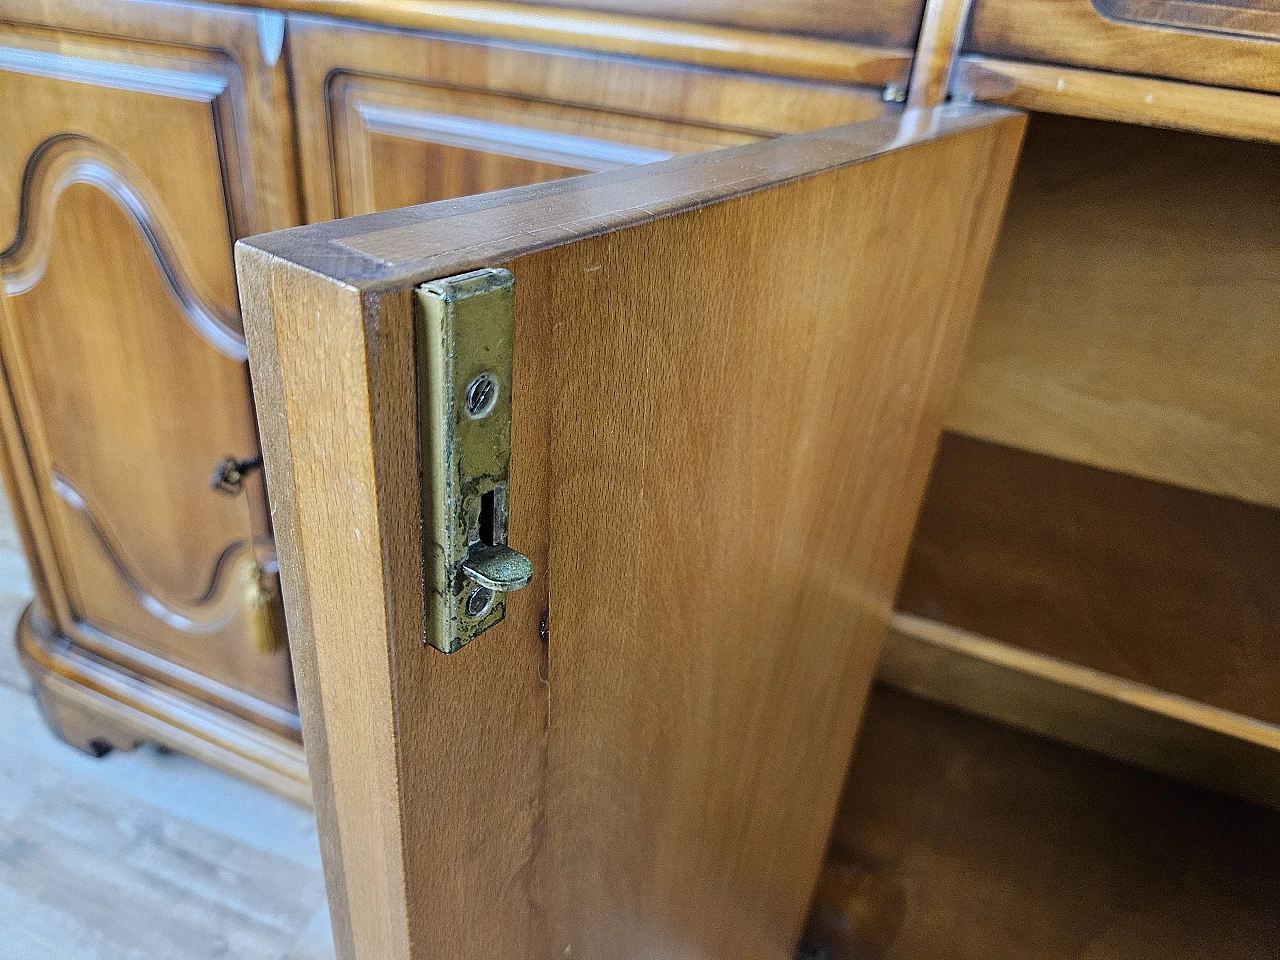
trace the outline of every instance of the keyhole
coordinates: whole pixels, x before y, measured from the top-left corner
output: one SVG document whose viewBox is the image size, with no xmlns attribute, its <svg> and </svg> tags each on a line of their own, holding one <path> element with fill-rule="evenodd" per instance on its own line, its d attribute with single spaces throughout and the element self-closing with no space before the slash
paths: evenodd
<svg viewBox="0 0 1280 960">
<path fill-rule="evenodd" d="M 479 521 L 479 538 L 482 543 L 489 546 L 495 546 L 495 527 L 498 489 L 494 488 L 482 495 L 480 504 Z"/>
</svg>

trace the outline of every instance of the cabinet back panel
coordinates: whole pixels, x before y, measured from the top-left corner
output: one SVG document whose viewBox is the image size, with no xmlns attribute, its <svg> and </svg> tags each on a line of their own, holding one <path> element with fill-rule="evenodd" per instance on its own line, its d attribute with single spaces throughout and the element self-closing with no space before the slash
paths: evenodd
<svg viewBox="0 0 1280 960">
<path fill-rule="evenodd" d="M 1254 503 L 1280 507 L 1280 401 L 1276 389 L 1280 345 L 1280 147 L 1063 117 L 1035 115 L 1029 129 L 1005 221 L 967 351 L 965 368 L 947 420 L 947 429 L 1003 444 Z"/>
<path fill-rule="evenodd" d="M 1280 511 L 1084 466 L 958 436 L 944 435 L 899 593 L 898 609 L 1274 724 L 1280 724 L 1280 665 L 1275 652 L 1280 629 Z"/>
</svg>

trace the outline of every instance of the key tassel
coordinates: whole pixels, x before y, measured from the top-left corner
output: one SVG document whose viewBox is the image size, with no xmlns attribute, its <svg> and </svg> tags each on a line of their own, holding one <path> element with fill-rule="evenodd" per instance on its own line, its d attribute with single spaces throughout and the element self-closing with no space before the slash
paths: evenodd
<svg viewBox="0 0 1280 960">
<path fill-rule="evenodd" d="M 268 582 L 268 576 L 257 562 L 245 566 L 245 582 L 244 605 L 248 632 L 256 650 L 264 656 L 285 648 L 287 635 L 282 604 L 277 586 Z"/>
</svg>

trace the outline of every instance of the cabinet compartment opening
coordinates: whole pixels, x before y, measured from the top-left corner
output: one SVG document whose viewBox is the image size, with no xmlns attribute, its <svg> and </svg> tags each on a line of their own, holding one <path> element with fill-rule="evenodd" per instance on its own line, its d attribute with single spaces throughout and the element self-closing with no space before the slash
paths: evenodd
<svg viewBox="0 0 1280 960">
<path fill-rule="evenodd" d="M 1280 614 L 1280 405 L 1274 389 L 1280 346 L 1280 146 L 1055 116 L 1035 115 L 1029 132 L 899 594 L 898 608 L 906 613 L 1194 701 L 1280 730 L 1274 692 L 1280 681 L 1273 645 Z"/>
<path fill-rule="evenodd" d="M 1274 957 L 1280 949 L 1276 845 L 1280 837 L 1280 716 L 1273 693 L 1280 685 L 1274 646 L 1280 619 L 1280 404 L 1274 391 L 1280 340 L 1280 146 L 1049 115 L 1034 115 L 904 576 L 877 687 L 860 737 L 810 920 L 808 939 L 828 958 L 992 958 Z"/>
</svg>

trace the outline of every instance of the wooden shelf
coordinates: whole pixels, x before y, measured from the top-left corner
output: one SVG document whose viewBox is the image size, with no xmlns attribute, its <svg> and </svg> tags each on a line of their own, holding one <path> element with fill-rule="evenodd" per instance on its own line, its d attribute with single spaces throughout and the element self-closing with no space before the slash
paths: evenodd
<svg viewBox="0 0 1280 960">
<path fill-rule="evenodd" d="M 1280 622 L 1280 511 L 947 433 L 942 441 L 898 594 L 897 609 L 979 635 L 1275 725 L 1280 725 L 1280 667 L 1275 656 L 1276 625 Z"/>
<path fill-rule="evenodd" d="M 918 617 L 897 612 L 892 619 L 878 673 L 878 680 L 919 696 L 1152 770 L 1280 808 L 1280 728 L 1251 718 Z"/>
</svg>

